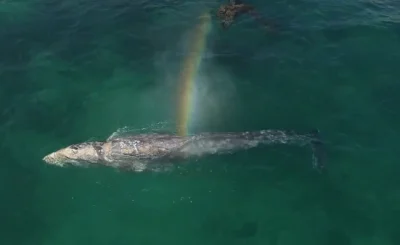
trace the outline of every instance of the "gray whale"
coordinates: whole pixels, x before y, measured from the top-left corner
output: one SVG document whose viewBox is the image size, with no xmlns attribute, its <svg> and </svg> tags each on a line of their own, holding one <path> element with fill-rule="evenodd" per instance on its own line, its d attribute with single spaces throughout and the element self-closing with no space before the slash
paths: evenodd
<svg viewBox="0 0 400 245">
<path fill-rule="evenodd" d="M 181 160 L 215 154 L 226 154 L 241 150 L 244 150 L 264 145 L 285 144 L 304 146 L 311 146 L 313 159 L 312 161 L 313 167 L 319 170 L 323 169 L 325 165 L 323 143 L 320 139 L 318 130 L 303 134 L 292 131 L 278 130 L 259 130 L 261 131 L 243 132 L 202 133 L 186 136 L 181 136 L 170 134 L 153 133 L 111 137 L 104 141 L 99 141 L 85 142 L 71 145 L 49 154 L 42 159 L 49 165 L 64 166 L 72 165 L 77 166 L 100 165 L 137 172 L 154 169 L 152 166 L 159 166 L 168 163 L 175 163 Z"/>
</svg>

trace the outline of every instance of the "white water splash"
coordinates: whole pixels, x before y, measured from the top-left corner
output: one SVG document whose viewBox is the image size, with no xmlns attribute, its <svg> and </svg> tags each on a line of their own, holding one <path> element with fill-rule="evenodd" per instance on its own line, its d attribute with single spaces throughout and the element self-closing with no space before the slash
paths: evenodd
<svg viewBox="0 0 400 245">
<path fill-rule="evenodd" d="M 167 121 L 161 121 L 163 122 L 159 122 L 153 123 L 146 127 L 139 128 L 135 128 L 127 126 L 118 129 L 109 136 L 107 140 L 108 141 L 114 138 L 119 137 L 125 135 L 131 135 L 143 133 L 160 132 L 166 132 L 175 133 L 175 129 L 176 127 L 171 123 Z"/>
</svg>

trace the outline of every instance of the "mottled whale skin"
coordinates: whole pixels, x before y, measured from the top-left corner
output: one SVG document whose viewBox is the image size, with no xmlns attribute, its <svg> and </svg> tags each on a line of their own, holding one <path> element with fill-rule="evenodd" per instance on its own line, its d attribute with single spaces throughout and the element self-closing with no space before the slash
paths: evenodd
<svg viewBox="0 0 400 245">
<path fill-rule="evenodd" d="M 283 144 L 287 144 L 303 146 L 310 145 L 313 153 L 313 166 L 319 170 L 324 167 L 322 144 L 317 130 L 304 134 L 299 134 L 293 131 L 275 130 L 259 130 L 261 131 L 245 132 L 207 133 L 203 133 L 187 136 L 182 136 L 171 134 L 167 134 L 153 133 L 111 137 L 104 141 L 85 142 L 78 144 L 74 144 L 47 155 L 43 159 L 47 164 L 60 166 L 73 165 L 77 166 L 102 165 L 119 169 L 129 170 L 139 172 L 145 170 L 150 170 L 152 165 L 159 165 L 165 163 L 172 163 L 193 157 L 200 157 L 215 154 L 225 154 L 248 149 L 263 145 Z"/>
</svg>

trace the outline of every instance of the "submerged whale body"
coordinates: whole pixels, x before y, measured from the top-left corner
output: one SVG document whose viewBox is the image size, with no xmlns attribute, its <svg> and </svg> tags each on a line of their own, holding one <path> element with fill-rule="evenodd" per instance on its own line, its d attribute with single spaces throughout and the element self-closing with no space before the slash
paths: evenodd
<svg viewBox="0 0 400 245">
<path fill-rule="evenodd" d="M 111 137 L 105 141 L 84 142 L 79 144 L 74 144 L 61 149 L 46 156 L 43 159 L 47 164 L 61 166 L 73 165 L 78 166 L 101 165 L 119 169 L 129 170 L 139 172 L 145 170 L 151 170 L 154 165 L 158 166 L 169 163 L 174 163 L 179 160 L 215 154 L 226 154 L 241 150 L 244 150 L 263 145 L 283 144 L 287 144 L 303 146 L 310 146 L 312 150 L 313 162 L 313 167 L 319 169 L 324 168 L 324 159 L 323 144 L 319 137 L 319 131 L 314 131 L 304 134 L 300 134 L 292 131 L 276 130 L 260 130 L 262 131 L 245 132 L 203 133 L 187 136 L 180 136 L 172 134 L 165 134 L 155 133 L 119 136 Z"/>
</svg>

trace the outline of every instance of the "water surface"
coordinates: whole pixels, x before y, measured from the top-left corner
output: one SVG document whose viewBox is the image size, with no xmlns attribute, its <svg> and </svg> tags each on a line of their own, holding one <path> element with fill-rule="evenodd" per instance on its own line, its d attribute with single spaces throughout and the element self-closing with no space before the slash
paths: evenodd
<svg viewBox="0 0 400 245">
<path fill-rule="evenodd" d="M 304 0 L 250 1 L 260 13 L 276 22 L 281 30 L 276 36 L 266 33 L 251 17 L 243 16 L 227 31 L 222 30 L 214 17 L 201 75 L 202 89 L 193 128 L 199 131 L 238 131 L 278 128 L 301 130 L 320 129 L 328 145 L 329 169 L 325 174 L 317 174 L 311 167 L 311 156 L 309 150 L 283 146 L 242 152 L 229 156 L 209 158 L 196 162 L 190 168 L 162 174 L 143 173 L 135 174 L 100 168 L 90 169 L 46 167 L 41 160 L 44 155 L 65 145 L 92 139 L 105 139 L 119 128 L 151 128 L 163 121 L 172 126 L 175 121 L 176 85 L 186 39 L 201 13 L 207 8 L 215 9 L 221 2 L 213 1 L 162 1 L 54 0 L 14 1 L 5 0 L 0 3 L 0 66 L 1 202 L 0 206 L 1 222 L 0 237 L 3 244 L 114 244 L 245 244 L 296 245 L 399 244 L 400 195 L 398 142 L 400 119 L 397 111 L 400 100 L 399 92 L 400 30 L 399 3 L 393 0 L 324 1 Z"/>
</svg>

